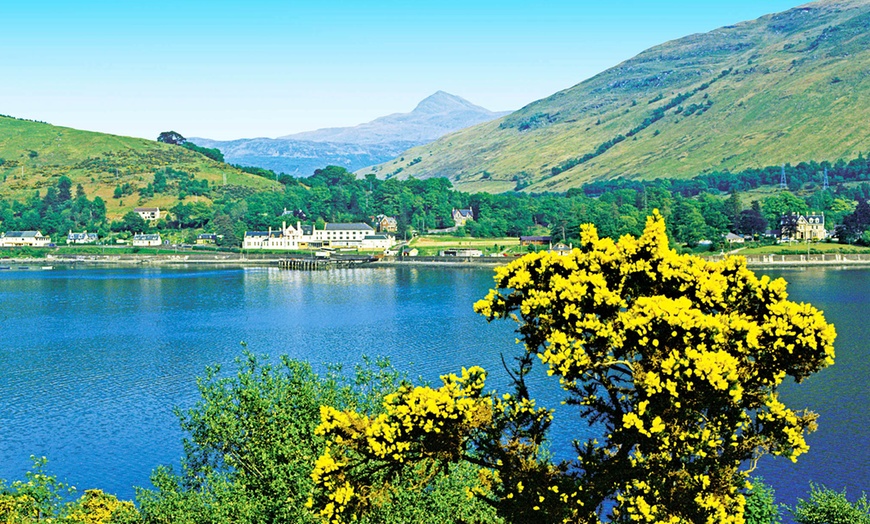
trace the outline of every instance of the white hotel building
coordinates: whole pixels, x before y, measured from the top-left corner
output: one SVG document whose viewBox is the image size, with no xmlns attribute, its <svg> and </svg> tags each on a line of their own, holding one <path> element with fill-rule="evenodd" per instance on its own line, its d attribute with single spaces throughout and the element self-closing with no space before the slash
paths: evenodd
<svg viewBox="0 0 870 524">
<path fill-rule="evenodd" d="M 301 225 L 298 221 L 295 227 L 291 225 L 287 226 L 285 221 L 281 229 L 264 231 L 246 232 L 243 243 L 243 249 L 286 250 L 293 250 L 323 247 L 353 247 L 361 249 L 384 249 L 391 246 L 395 243 L 394 236 L 376 235 L 372 227 L 364 223 L 327 223 L 322 231 L 313 226 Z"/>
</svg>

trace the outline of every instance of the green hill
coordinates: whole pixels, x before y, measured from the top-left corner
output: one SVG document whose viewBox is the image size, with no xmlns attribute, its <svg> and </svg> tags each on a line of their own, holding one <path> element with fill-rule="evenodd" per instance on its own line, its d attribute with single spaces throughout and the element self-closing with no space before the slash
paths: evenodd
<svg viewBox="0 0 870 524">
<path fill-rule="evenodd" d="M 399 159 L 359 171 L 385 177 L 448 177 L 459 189 L 497 192 L 524 188 L 528 191 L 563 191 L 595 179 L 628 178 L 689 177 L 711 170 L 740 169 L 808 160 L 832 160 L 853 157 L 870 148 L 870 0 L 824 0 L 703 34 L 697 34 L 656 46 L 575 86 L 535 102 L 503 118 L 448 135 L 431 144 L 409 150 Z"/>
<path fill-rule="evenodd" d="M 264 178 L 245 173 L 229 165 L 211 160 L 200 154 L 181 147 L 148 140 L 83 131 L 36 122 L 0 116 L 0 197 L 23 200 L 39 189 L 45 195 L 45 188 L 55 185 L 59 176 L 68 176 L 75 185 L 81 184 L 89 197 L 99 196 L 106 201 L 108 217 L 118 217 L 138 206 L 155 206 L 166 209 L 178 202 L 178 193 L 169 192 L 142 199 L 137 192 L 119 199 L 112 198 L 114 190 L 118 185 L 127 184 L 134 188 L 143 187 L 153 180 L 154 172 L 162 168 L 170 168 L 189 173 L 199 180 L 208 180 L 210 186 L 232 185 L 264 189 L 281 187 L 277 183 Z"/>
</svg>

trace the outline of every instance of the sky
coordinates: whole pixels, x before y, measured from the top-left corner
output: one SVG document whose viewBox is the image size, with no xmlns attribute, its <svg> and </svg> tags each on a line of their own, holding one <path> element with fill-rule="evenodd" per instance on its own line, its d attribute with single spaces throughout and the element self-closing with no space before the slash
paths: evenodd
<svg viewBox="0 0 870 524">
<path fill-rule="evenodd" d="M 351 126 L 388 114 L 411 111 L 421 99 L 441 89 L 492 110 L 513 110 L 578 83 L 654 45 L 803 4 L 799 0 L 732 0 L 725 2 L 626 0 L 530 0 L 345 1 L 245 0 L 108 1 L 30 0 L 23 2 L 3 2 L 0 19 L 0 114 L 88 130 L 153 139 L 162 131 L 221 140 L 278 136 L 326 127 Z"/>
</svg>

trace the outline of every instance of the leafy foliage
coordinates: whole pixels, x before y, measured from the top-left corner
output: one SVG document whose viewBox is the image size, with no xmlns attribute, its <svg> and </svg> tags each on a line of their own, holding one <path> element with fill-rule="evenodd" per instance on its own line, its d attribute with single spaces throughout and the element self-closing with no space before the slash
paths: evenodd
<svg viewBox="0 0 870 524">
<path fill-rule="evenodd" d="M 181 145 L 187 149 L 201 154 L 217 162 L 223 163 L 225 161 L 222 152 L 217 148 L 209 148 L 198 146 L 191 142 L 185 142 Z"/>
<path fill-rule="evenodd" d="M 183 145 L 187 142 L 185 137 L 178 133 L 174 131 L 166 131 L 160 133 L 157 138 L 157 141 L 163 143 L 175 145 Z"/>
<path fill-rule="evenodd" d="M 849 503 L 845 492 L 838 492 L 811 484 L 811 492 L 808 500 L 799 499 L 797 504 L 791 511 L 795 522 L 799 524 L 870 524 L 870 503 L 864 493 L 860 499 L 853 503 Z"/>
<path fill-rule="evenodd" d="M 748 491 L 745 498 L 746 499 L 744 516 L 746 524 L 779 524 L 781 521 L 779 507 L 775 501 L 775 496 L 773 488 L 766 484 L 759 477 L 751 480 L 751 487 Z"/>
<path fill-rule="evenodd" d="M 55 186 L 49 187 L 43 198 L 37 193 L 25 202 L 11 202 L 0 199 L 0 230 L 40 230 L 45 234 L 65 234 L 70 230 L 79 230 L 86 229 L 90 231 L 102 230 L 107 227 L 105 202 L 99 197 L 89 200 L 81 186 L 77 187 L 75 197 L 71 193 L 71 179 L 61 175 Z"/>
<path fill-rule="evenodd" d="M 198 383 L 202 398 L 193 409 L 177 412 L 187 435 L 181 473 L 165 468 L 158 469 L 151 478 L 156 490 L 140 490 L 138 497 L 145 522 L 247 523 L 314 522 L 314 517 L 304 508 L 313 484 L 311 473 L 317 457 L 324 451 L 323 441 L 314 434 L 323 406 L 373 413 L 380 410 L 379 399 L 398 385 L 399 375 L 384 362 L 367 362 L 350 377 L 334 369 L 321 376 L 314 373 L 310 365 L 283 357 L 278 365 L 270 365 L 247 353 L 234 376 L 222 376 L 220 368 L 210 368 Z M 456 476 L 438 475 L 435 488 L 422 494 L 411 490 L 398 494 L 393 502 L 371 517 L 371 522 L 403 522 L 440 523 L 450 513 L 478 516 L 492 515 L 479 502 L 466 500 L 464 489 L 474 474 L 458 468 Z M 493 521 L 485 518 L 470 518 L 469 521 Z M 442 505 L 439 511 L 429 511 Z"/>
<path fill-rule="evenodd" d="M 478 484 L 470 492 L 492 504 L 508 522 L 597 522 L 608 511 L 612 522 L 674 522 L 743 523 L 747 472 L 740 467 L 766 453 L 795 459 L 809 449 L 803 435 L 815 428 L 815 414 L 791 410 L 779 401 L 776 390 L 787 375 L 798 382 L 833 362 L 834 329 L 813 306 L 788 301 L 783 280 L 757 279 L 740 257 L 713 263 L 669 250 L 663 217 L 654 213 L 640 238 L 600 239 L 593 225 L 582 226 L 580 247 L 564 257 L 548 253 L 531 254 L 496 271 L 496 288 L 474 308 L 489 319 L 516 318 L 525 351 L 517 360 L 514 395 L 483 394 L 485 373 L 477 367 L 444 378 L 441 389 L 403 387 L 383 399 L 384 412 L 374 417 L 349 410 L 323 408 L 319 430 L 329 441 L 312 474 L 318 489 L 311 503 L 325 520 L 344 522 L 377 503 L 395 480 L 463 462 L 482 467 Z M 551 414 L 530 400 L 524 379 L 536 359 L 542 362 L 586 422 L 601 427 L 601 438 L 574 443 L 578 459 L 554 464 L 541 451 Z"/>
</svg>

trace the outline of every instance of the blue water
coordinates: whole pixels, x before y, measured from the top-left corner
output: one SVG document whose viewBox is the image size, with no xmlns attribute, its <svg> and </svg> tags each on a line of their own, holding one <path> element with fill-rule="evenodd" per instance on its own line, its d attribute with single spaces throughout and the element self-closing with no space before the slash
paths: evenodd
<svg viewBox="0 0 870 524">
<path fill-rule="evenodd" d="M 209 364 L 221 363 L 229 369 L 245 343 L 255 354 L 286 355 L 316 363 L 358 363 L 362 355 L 388 356 L 396 367 L 429 380 L 476 363 L 490 370 L 490 385 L 502 389 L 508 382 L 500 360 L 518 352 L 511 323 L 489 324 L 470 309 L 473 302 L 483 297 L 492 283 L 490 270 L 452 269 L 380 268 L 307 272 L 266 269 L 104 269 L 37 271 L 3 271 L 0 279 L 0 478 L 21 479 L 32 454 L 49 457 L 49 470 L 80 489 L 99 487 L 127 499 L 133 497 L 133 486 L 149 486 L 148 475 L 158 464 L 177 464 L 182 452 L 180 431 L 172 407 L 190 407 L 197 399 L 195 380 Z M 865 312 L 870 311 L 870 270 L 817 269 L 781 272 L 789 281 L 792 299 L 811 302 L 824 310 L 838 328 L 837 365 L 797 386 L 787 384 L 782 395 L 788 406 L 805 406 L 821 414 L 819 431 L 810 437 L 811 451 L 796 464 L 783 460 L 763 460 L 757 472 L 776 488 L 778 499 L 789 504 L 807 493 L 809 480 L 854 493 L 870 489 L 870 428 L 867 351 L 863 344 L 870 334 Z M 533 393 L 553 408 L 559 403 L 543 373 L 533 377 Z M 562 423 L 556 427 L 554 442 L 587 435 L 591 430 Z M 554 446 L 556 454 L 567 455 L 567 447 Z"/>
</svg>

